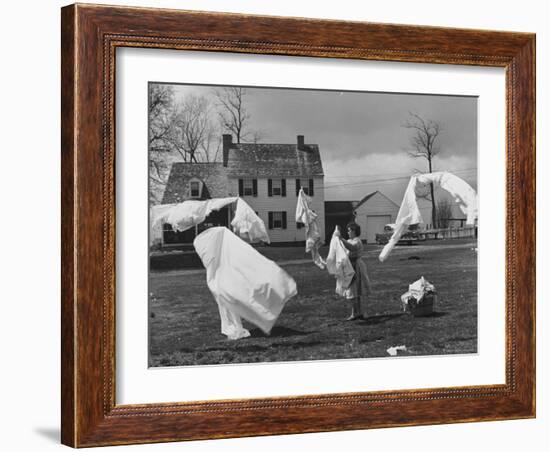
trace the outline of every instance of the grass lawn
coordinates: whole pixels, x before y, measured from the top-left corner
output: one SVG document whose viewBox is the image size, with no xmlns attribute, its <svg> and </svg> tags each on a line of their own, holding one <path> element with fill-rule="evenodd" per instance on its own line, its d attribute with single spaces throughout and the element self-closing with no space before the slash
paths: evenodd
<svg viewBox="0 0 550 452">
<path fill-rule="evenodd" d="M 477 253 L 473 250 L 478 244 L 471 239 L 433 242 L 426 246 L 396 248 L 384 264 L 376 260 L 379 249 L 373 248 L 367 254 L 366 260 L 374 292 L 365 305 L 368 319 L 352 322 L 343 321 L 349 315 L 350 307 L 346 301 L 334 294 L 335 280 L 325 271 L 319 269 L 311 263 L 291 264 L 283 267 L 296 281 L 299 293 L 287 303 L 269 337 L 252 325 L 244 323 L 251 333 L 251 337 L 234 341 L 229 340 L 220 333 L 220 322 L 216 302 L 206 286 L 206 275 L 204 271 L 184 271 L 152 272 L 150 280 L 150 366 L 159 366 L 311 360 L 346 358 L 389 357 L 386 351 L 391 346 L 405 345 L 407 350 L 399 355 L 423 355 L 477 353 Z M 427 317 L 415 317 L 401 312 L 400 295 L 406 291 L 409 284 L 422 276 L 434 284 L 438 293 L 438 299 L 434 315 Z"/>
</svg>

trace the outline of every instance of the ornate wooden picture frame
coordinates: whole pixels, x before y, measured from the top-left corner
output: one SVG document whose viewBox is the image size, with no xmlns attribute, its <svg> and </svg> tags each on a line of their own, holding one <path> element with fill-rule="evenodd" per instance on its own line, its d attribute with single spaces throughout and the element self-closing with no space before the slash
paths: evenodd
<svg viewBox="0 0 550 452">
<path fill-rule="evenodd" d="M 62 443 L 77 447 L 204 439 L 493 420 L 535 417 L 535 38 L 534 34 L 225 14 L 76 4 L 62 8 L 62 415 Z M 115 49 L 123 47 L 223 52 L 501 67 L 506 73 L 506 382 L 499 385 L 313 395 L 251 399 L 133 405 L 117 405 L 115 401 L 115 112 Z"/>
</svg>

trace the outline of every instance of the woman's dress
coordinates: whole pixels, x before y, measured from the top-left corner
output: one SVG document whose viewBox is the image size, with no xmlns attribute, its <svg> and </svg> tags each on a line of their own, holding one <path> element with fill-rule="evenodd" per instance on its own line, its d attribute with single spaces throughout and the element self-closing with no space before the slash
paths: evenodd
<svg viewBox="0 0 550 452">
<path fill-rule="evenodd" d="M 360 237 L 354 238 L 346 241 L 351 247 L 349 250 L 349 259 L 354 269 L 355 273 L 348 288 L 344 292 L 343 296 L 347 299 L 360 298 L 368 295 L 371 291 L 371 287 L 366 264 L 362 258 L 363 246 Z"/>
</svg>

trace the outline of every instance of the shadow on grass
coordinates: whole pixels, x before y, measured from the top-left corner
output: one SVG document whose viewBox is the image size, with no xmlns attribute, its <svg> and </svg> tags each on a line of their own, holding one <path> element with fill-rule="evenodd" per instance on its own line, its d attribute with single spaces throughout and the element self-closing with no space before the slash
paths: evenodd
<svg viewBox="0 0 550 452">
<path fill-rule="evenodd" d="M 296 330 L 282 326 L 274 326 L 272 329 L 270 334 L 266 335 L 263 331 L 258 328 L 250 329 L 250 337 L 256 338 L 257 337 L 282 337 L 299 336 L 303 336 L 311 333 L 307 331 L 302 331 Z"/>
<path fill-rule="evenodd" d="M 422 316 L 417 317 L 419 318 L 423 318 L 421 317 L 428 318 L 437 318 L 442 317 L 448 315 L 447 313 L 443 312 L 437 312 L 435 311 L 430 314 Z"/>
<path fill-rule="evenodd" d="M 370 316 L 365 319 L 361 320 L 360 323 L 366 325 L 375 325 L 383 323 L 402 317 L 406 314 L 402 313 L 397 313 L 399 314 L 394 314 L 380 315 Z"/>
<path fill-rule="evenodd" d="M 397 313 L 393 314 L 381 315 L 370 316 L 360 322 L 361 324 L 368 325 L 376 325 L 388 322 L 389 321 L 397 319 L 404 317 L 409 317 L 413 319 L 432 318 L 437 318 L 449 315 L 444 312 L 431 312 L 433 313 L 421 316 L 416 317 L 411 314 L 407 313 Z"/>
</svg>

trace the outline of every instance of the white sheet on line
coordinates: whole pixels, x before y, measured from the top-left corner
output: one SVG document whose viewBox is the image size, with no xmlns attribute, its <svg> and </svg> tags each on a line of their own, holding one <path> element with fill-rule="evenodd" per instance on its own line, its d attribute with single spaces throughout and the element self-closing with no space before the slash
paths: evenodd
<svg viewBox="0 0 550 452">
<path fill-rule="evenodd" d="M 270 239 L 267 232 L 264 222 L 258 216 L 252 208 L 244 201 L 240 198 L 238 198 L 234 219 L 232 220 L 231 225 L 235 233 L 241 237 L 246 238 L 251 242 L 255 242 L 262 241 L 266 243 L 270 243 Z"/>
<path fill-rule="evenodd" d="M 242 326 L 241 318 L 245 319 L 269 334 L 286 302 L 297 293 L 296 283 L 285 271 L 272 261 L 265 257 L 225 227 L 212 227 L 199 234 L 194 241 L 194 246 L 206 269 L 208 286 L 218 305 L 221 321 L 221 332 L 232 340 L 248 336 L 249 332 Z"/>
<path fill-rule="evenodd" d="M 326 267 L 329 274 L 335 276 L 336 280 L 336 287 L 335 292 L 339 295 L 343 296 L 345 291 L 349 286 L 354 276 L 355 272 L 349 258 L 349 252 L 342 244 L 338 235 L 335 235 L 337 229 L 336 227 L 331 239 L 328 255 L 326 259 Z"/>
<path fill-rule="evenodd" d="M 161 222 L 170 224 L 174 231 L 178 231 L 182 232 L 192 228 L 196 225 L 202 223 L 209 214 L 213 211 L 219 210 L 227 205 L 237 201 L 238 197 L 228 197 L 224 198 L 218 198 L 201 201 L 199 200 L 186 200 L 181 203 L 166 205 L 157 205 L 152 207 L 152 228 Z"/>
<path fill-rule="evenodd" d="M 323 244 L 319 226 L 317 221 L 318 215 L 309 208 L 309 204 L 311 203 L 311 198 L 304 193 L 303 188 L 300 189 L 297 201 L 295 216 L 296 221 L 305 224 L 305 231 L 306 253 L 311 252 L 313 261 L 319 268 L 324 269 L 326 264 L 319 253 L 319 249 Z"/>
<path fill-rule="evenodd" d="M 204 221 L 212 211 L 216 211 L 230 204 L 236 203 L 236 209 L 234 218 L 231 223 L 231 225 L 236 233 L 242 237 L 246 238 L 251 242 L 263 241 L 270 244 L 270 239 L 263 221 L 245 201 L 238 197 L 228 197 L 224 198 L 216 198 L 202 201 L 196 200 L 187 200 L 181 203 L 164 205 L 157 205 L 152 208 L 151 228 L 152 234 L 162 234 L 162 223 L 170 224 L 174 231 L 184 231 L 190 229 Z"/>
<path fill-rule="evenodd" d="M 379 261 L 384 262 L 403 234 L 407 230 L 409 225 L 422 223 L 423 219 L 418 208 L 416 192 L 419 184 L 426 184 L 433 183 L 435 187 L 439 187 L 448 191 L 452 196 L 461 209 L 467 216 L 466 224 L 473 224 L 478 214 L 478 206 L 477 195 L 474 189 L 463 180 L 454 174 L 447 172 L 434 172 L 436 173 L 422 174 L 412 176 L 405 192 L 395 223 L 395 228 L 391 238 L 385 246 L 379 256 Z"/>
</svg>

